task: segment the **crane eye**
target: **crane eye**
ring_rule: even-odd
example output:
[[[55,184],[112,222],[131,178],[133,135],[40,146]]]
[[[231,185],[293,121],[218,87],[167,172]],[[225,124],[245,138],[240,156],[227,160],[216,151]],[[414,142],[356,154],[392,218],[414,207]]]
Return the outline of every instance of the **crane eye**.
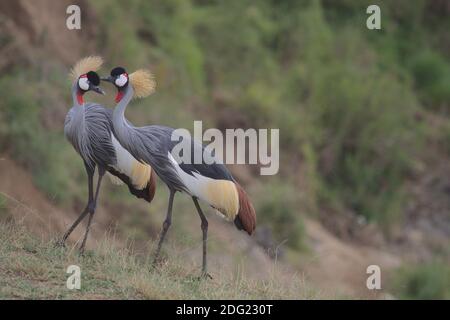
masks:
[[[125,86],[128,81],[128,77],[124,74],[121,74],[115,81],[116,86],[121,87]]]
[[[80,77],[78,81],[78,85],[80,88],[81,89],[85,91],[88,91],[89,87],[89,82],[87,78],[88,77]]]

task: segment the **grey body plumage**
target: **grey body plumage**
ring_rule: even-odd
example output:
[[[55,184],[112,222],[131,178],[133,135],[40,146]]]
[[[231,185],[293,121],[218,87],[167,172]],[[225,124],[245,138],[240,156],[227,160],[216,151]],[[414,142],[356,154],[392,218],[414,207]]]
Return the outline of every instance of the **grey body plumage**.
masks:
[[[66,117],[64,127],[64,131],[67,138],[88,166],[93,169],[97,165],[107,168],[108,166],[115,165],[117,161],[114,147],[112,143],[111,133],[112,131],[112,110],[106,108],[96,103],[86,103],[83,105],[76,103],[69,111]]]
[[[192,161],[188,163],[177,163],[171,153],[174,146],[178,144],[180,136],[176,137],[172,128],[156,125],[141,127],[135,127],[127,121],[124,114],[127,106],[134,96],[133,86],[128,84],[128,75],[123,68],[118,67],[111,71],[111,76],[103,79],[115,84],[119,92],[115,100],[119,100],[113,112],[113,124],[115,135],[122,146],[126,149],[139,161],[150,164],[160,178],[168,186],[170,193],[167,213],[160,236],[153,263],[157,261],[165,236],[171,224],[172,210],[174,196],[177,191],[185,192],[191,196],[201,220],[201,227],[203,235],[203,261],[202,272],[203,276],[207,275],[206,243],[207,239],[208,222],[199,205],[198,199],[201,193],[204,199],[208,197],[215,200],[219,199],[216,203],[235,208],[232,213],[235,217],[235,225],[242,230],[239,207],[242,193],[235,184],[233,177],[223,164],[207,164],[202,161],[199,165]],[[201,143],[183,136],[184,142],[191,143],[191,150],[197,149],[203,153],[205,149]],[[208,196],[208,183],[214,189],[209,189],[212,193]],[[223,198],[220,194],[223,186]],[[224,204],[221,199],[226,199]],[[219,210],[224,208],[214,207]],[[192,158],[195,152],[191,152]],[[215,196],[219,193],[218,198]]]
[[[102,179],[106,171],[108,164],[114,164],[116,161],[114,150],[111,142],[103,147],[100,143],[111,141],[111,123],[107,116],[104,108],[96,104],[85,104],[83,101],[83,94],[88,91],[94,89],[100,93],[104,93],[98,87],[98,75],[94,72],[90,71],[87,75],[81,75],[79,79],[73,84],[72,88],[73,106],[69,111],[65,119],[64,129],[65,135],[70,142],[83,159],[88,178],[88,200],[85,208],[78,218],[69,228],[65,233],[58,244],[64,246],[66,240],[76,227],[84,218],[89,213],[89,218],[88,223],[80,249],[83,253],[95,210],[98,196]],[[99,175],[95,195],[93,188],[93,177],[97,164]],[[81,80],[85,89],[80,87]]]
[[[146,163],[150,164],[160,178],[171,189],[178,191],[183,191],[190,194],[189,190],[180,179],[173,164],[168,157],[175,145],[179,142],[173,128],[159,125],[153,125],[141,127],[136,127],[132,125],[125,119],[124,114],[126,107],[133,97],[133,90],[131,86],[127,86],[124,90],[124,95],[121,101],[117,105],[113,113],[113,123],[115,135],[124,148],[128,150],[135,158]],[[190,164],[180,163],[179,166],[182,170],[189,174],[196,172],[206,177],[234,181],[232,176],[224,165],[217,163],[213,165],[207,165],[203,163],[196,164],[192,160]],[[204,151],[204,146],[195,140],[190,140],[193,151],[196,148],[201,148],[202,155]],[[187,136],[182,138],[189,139]]]
[[[143,189],[137,189],[133,184],[132,178],[121,172],[117,165],[118,164],[116,152],[116,148],[113,143],[113,139],[112,110],[104,107],[96,103],[84,103],[79,101],[79,86],[77,82],[72,86],[73,106],[66,115],[64,126],[64,132],[66,137],[83,160],[88,177],[89,198],[86,208],[64,235],[60,242],[63,245],[71,233],[87,214],[90,214],[88,223],[80,250],[83,251],[84,249],[92,218],[95,211],[98,196],[103,175],[107,171],[121,180],[128,185],[130,192],[139,198],[142,198],[151,203],[154,193],[154,180],[150,179],[147,184]],[[99,175],[95,195],[93,189],[93,175],[97,167]],[[119,152],[126,152],[122,147]]]

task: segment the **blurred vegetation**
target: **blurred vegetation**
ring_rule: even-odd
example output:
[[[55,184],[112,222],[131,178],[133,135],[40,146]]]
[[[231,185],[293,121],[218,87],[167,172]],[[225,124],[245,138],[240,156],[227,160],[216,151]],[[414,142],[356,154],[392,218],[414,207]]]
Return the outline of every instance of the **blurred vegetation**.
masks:
[[[3,219],[6,214],[7,216],[7,210],[6,206],[7,202],[6,198],[1,194],[0,195],[0,217]]]
[[[398,273],[394,276],[392,290],[397,296],[402,299],[450,299],[450,267],[446,262],[437,260],[432,262],[426,263],[416,266],[411,266],[403,267],[396,272]]]
[[[302,220],[297,212],[292,208],[297,208],[300,206],[294,190],[288,185],[278,183],[268,186],[268,189],[272,190],[258,201],[256,209],[258,215],[258,224],[271,226],[271,231],[276,242],[275,245],[287,243],[285,244],[294,249],[302,249],[304,245],[302,237],[304,232],[304,228]]]
[[[159,104],[163,114],[165,104],[173,104],[174,110],[185,107],[186,101],[198,101],[197,113],[212,124],[222,121],[218,115],[221,108],[228,108],[244,117],[247,126],[281,128],[281,145],[284,151],[304,156],[302,165],[317,171],[308,175],[316,186],[308,197],[337,208],[349,209],[386,228],[399,219],[405,202],[404,183],[423,149],[427,129],[417,118],[417,114],[427,109],[447,113],[449,101],[448,90],[449,62],[438,36],[443,33],[448,22],[422,2],[412,8],[407,2],[382,2],[383,31],[371,31],[365,28],[365,9],[370,1],[285,1],[281,3],[272,1],[133,1],[112,6],[106,1],[94,4],[98,10],[106,13],[103,17],[105,26],[115,25],[104,41],[105,52],[114,52],[113,60],[126,60],[136,67],[151,62],[160,88],[155,107]],[[276,220],[277,212],[262,199],[261,210]],[[298,215],[299,204],[287,202],[282,210]],[[134,25],[117,24],[116,21],[128,21],[133,16]],[[281,175],[292,175],[288,168],[281,168]],[[118,47],[116,39],[118,35],[123,40]],[[215,108],[218,112],[210,114],[210,108]],[[284,190],[276,190],[275,194],[283,194]]]
[[[419,118],[425,111],[442,115],[449,129],[450,75],[449,53],[443,41],[449,28],[449,20],[427,1],[419,1],[412,7],[408,1],[382,1],[382,31],[372,31],[365,28],[367,1],[348,0],[342,1],[252,1],[160,0],[156,1],[132,0],[126,2],[101,0],[89,3],[97,13],[98,36],[93,40],[110,65],[122,64],[130,70],[146,65],[155,73],[158,86],[157,94],[148,99],[135,102],[129,113],[130,119],[140,125],[155,123],[192,128],[192,120],[201,118],[211,126],[221,126],[224,122],[239,126],[280,128],[282,164],[293,163],[306,169],[305,178],[307,207],[295,200],[300,174],[286,164],[279,169],[284,183],[268,184],[265,191],[254,197],[262,222],[270,224],[278,241],[289,237],[289,246],[300,246],[303,229],[299,214],[313,214],[323,206],[330,206],[338,210],[349,210],[386,229],[400,219],[408,196],[403,186],[424,150],[430,129]],[[0,80],[0,152],[10,154],[33,173],[36,184],[57,202],[69,205],[85,197],[85,178],[81,162],[63,136],[63,118],[71,103],[62,67],[51,65],[52,74],[44,73],[39,64],[25,70],[18,67]],[[450,135],[448,129],[438,133],[437,138],[447,149]],[[224,109],[241,118],[222,119]],[[58,123],[46,120],[43,115],[57,114]]]
[[[29,86],[27,81],[39,81],[35,74],[22,70],[22,72],[0,78],[0,94],[5,97],[0,103],[1,112],[0,118],[4,125],[0,127],[0,152],[11,153],[15,160],[24,166],[33,174],[36,185],[48,194],[48,196],[56,201],[62,202],[72,200],[77,196],[76,188],[70,188],[71,183],[76,183],[77,174],[80,182],[86,178],[80,175],[81,170],[68,170],[69,167],[77,167],[78,161],[69,150],[68,146],[60,127],[51,129],[43,123],[41,114],[46,108],[57,109],[58,105],[51,107],[52,103],[48,95],[42,94],[43,90],[48,90],[54,86],[58,86],[58,80],[45,86]],[[20,94],[8,94],[17,90]],[[64,192],[65,189],[73,192]]]

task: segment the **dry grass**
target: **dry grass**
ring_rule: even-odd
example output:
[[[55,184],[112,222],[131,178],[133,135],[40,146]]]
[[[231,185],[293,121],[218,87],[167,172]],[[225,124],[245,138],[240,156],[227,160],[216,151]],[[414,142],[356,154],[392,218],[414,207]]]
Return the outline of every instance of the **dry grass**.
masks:
[[[182,258],[173,253],[155,269],[150,269],[150,256],[135,256],[129,249],[116,249],[106,237],[95,251],[89,252],[81,258],[73,247],[64,248],[55,248],[52,242],[41,240],[29,234],[24,227],[2,223],[0,227],[0,299],[175,299],[294,299],[317,298],[316,294],[302,279],[294,277],[288,286],[278,281],[276,267],[267,280],[248,280],[238,273],[233,275],[217,275],[211,280],[198,280],[198,266],[187,264]],[[81,290],[66,289],[66,268],[73,264],[81,267]]]

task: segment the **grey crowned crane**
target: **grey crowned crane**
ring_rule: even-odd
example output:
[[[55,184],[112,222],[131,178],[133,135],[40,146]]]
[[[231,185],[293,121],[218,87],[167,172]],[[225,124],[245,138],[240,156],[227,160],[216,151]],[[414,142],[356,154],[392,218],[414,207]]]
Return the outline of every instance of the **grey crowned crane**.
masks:
[[[208,222],[199,204],[198,199],[204,201],[228,219],[233,220],[238,229],[246,231],[250,236],[256,227],[256,216],[255,211],[246,193],[223,164],[207,164],[203,161],[199,164],[177,163],[171,153],[178,141],[172,141],[171,137],[174,132],[173,128],[157,125],[138,127],[131,125],[125,118],[124,114],[127,106],[133,97],[146,97],[154,91],[154,82],[150,73],[145,70],[139,70],[129,75],[123,67],[116,67],[110,72],[110,76],[102,79],[114,84],[117,89],[116,100],[117,104],[113,113],[113,121],[114,131],[120,144],[142,163],[150,165],[163,182],[168,186],[170,192],[167,213],[160,236],[153,263],[157,261],[163,242],[172,220],[172,208],[174,196],[177,191],[186,193],[191,196],[201,220],[201,228],[203,236],[203,252],[202,275],[207,277],[207,238]],[[204,146],[191,138],[191,146],[200,150],[203,155]]]
[[[108,109],[96,103],[84,102],[84,94],[90,91],[105,94],[99,87],[100,79],[96,72],[101,66],[103,62],[102,57],[92,56],[80,60],[73,68],[71,74],[74,81],[72,88],[73,106],[69,111],[66,117],[64,127],[65,135],[83,160],[88,177],[88,201],[85,208],[78,218],[65,233],[58,244],[63,246],[68,237],[81,221],[89,214],[89,219],[80,249],[83,253],[96,206],[102,179],[106,171],[109,173],[112,181],[117,184],[123,183],[127,184],[129,191],[137,197],[151,202],[155,192],[155,176],[150,166],[136,160],[122,147],[113,134],[112,117],[112,109]],[[98,179],[95,194],[93,187],[93,178],[96,167],[98,167]]]

